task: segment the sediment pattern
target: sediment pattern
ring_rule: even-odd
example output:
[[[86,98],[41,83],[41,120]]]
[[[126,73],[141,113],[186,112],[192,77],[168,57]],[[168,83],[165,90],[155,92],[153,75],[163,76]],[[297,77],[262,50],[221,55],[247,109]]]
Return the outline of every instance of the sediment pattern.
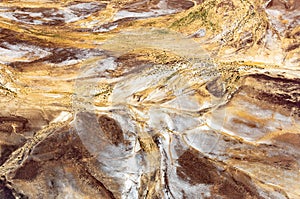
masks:
[[[271,199],[300,198],[300,70],[300,1],[261,0],[153,0],[99,1],[87,0],[49,1],[45,0],[17,1],[4,1],[0,2],[0,175],[0,198],[92,198],[176,198]]]

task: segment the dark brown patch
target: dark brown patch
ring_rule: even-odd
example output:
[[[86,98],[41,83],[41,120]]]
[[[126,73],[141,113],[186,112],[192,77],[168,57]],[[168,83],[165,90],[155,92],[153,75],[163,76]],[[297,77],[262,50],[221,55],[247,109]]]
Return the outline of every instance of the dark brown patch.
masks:
[[[124,141],[123,132],[120,126],[117,121],[116,121],[112,118],[109,117],[105,115],[101,115],[100,117],[99,115],[98,121],[101,128],[104,133],[104,134],[114,145],[118,145],[125,142]]]
[[[62,62],[68,60],[76,59],[77,57],[75,56],[79,53],[77,49],[68,48],[62,49],[64,48],[57,48],[59,49],[55,49],[52,51],[52,55],[41,60],[39,61],[46,61],[57,64]]]
[[[28,121],[27,119],[19,116],[0,116],[0,131],[8,133],[12,133],[15,127],[16,132],[18,133],[24,131],[26,128],[26,124],[27,126]]]
[[[48,51],[52,53],[48,56],[35,60],[31,62],[14,62],[10,64],[9,65],[19,70],[23,71],[23,70],[32,68],[36,69],[36,67],[34,67],[40,63],[45,62],[59,64],[65,61],[74,60],[79,60],[89,58],[95,56],[99,56],[103,54],[102,51],[98,50],[90,49],[68,48],[54,48],[52,49],[48,49]]]
[[[289,133],[285,133],[285,134],[280,135],[275,138],[276,141],[277,139],[277,141],[289,144],[294,147],[300,148],[300,134]]]
[[[16,145],[6,145],[2,144],[0,147],[1,151],[0,160],[0,165],[1,165],[7,160],[8,160],[9,157],[11,153],[17,149],[19,147]]]
[[[176,171],[178,176],[192,184],[192,185],[201,183],[212,184],[211,191],[212,198],[215,198],[217,196],[222,196],[226,199],[238,199],[245,198],[262,199],[257,190],[250,177],[244,173],[236,169],[222,165],[217,165],[212,161],[204,157],[200,157],[200,153],[195,150],[189,149],[180,156],[178,160],[179,166]]]
[[[289,170],[293,169],[297,169],[298,167],[297,161],[293,158],[288,156],[278,155],[276,156],[275,156],[268,158],[264,159],[264,161],[266,161],[270,164],[274,166],[279,167],[285,169],[289,169]]]
[[[269,156],[261,152],[261,151],[266,149],[260,148],[260,151],[256,151],[256,149],[249,149],[245,150],[241,149],[237,149],[235,152],[235,155],[231,155],[231,158],[238,160],[250,162],[255,163],[260,163],[274,167],[278,167],[282,169],[288,169],[286,170],[296,169],[298,168],[298,164],[296,159],[294,157],[280,154],[278,155]]]
[[[216,182],[213,188],[212,187],[213,197],[217,192],[217,195],[221,195],[226,199],[238,199],[245,198],[260,199],[264,199],[258,193],[256,188],[251,181],[251,178],[247,175],[240,171],[233,168],[228,168],[220,177]]]
[[[214,183],[218,175],[217,168],[207,159],[202,157],[200,158],[194,150],[187,150],[179,157],[178,161],[179,167],[177,167],[176,172],[179,177],[187,181],[192,184],[200,184],[198,183],[212,184]]]
[[[59,12],[60,10],[56,8],[52,8],[40,7],[36,8],[20,7],[10,7],[13,16],[23,23],[36,24],[35,20],[36,21],[40,21],[38,22],[41,23],[36,25],[52,25],[57,26],[64,25],[65,23],[65,15]],[[79,17],[86,16],[100,11],[106,8],[106,4],[105,3],[101,3],[93,2],[90,4],[90,8],[86,8],[82,7],[81,8],[75,7],[73,6],[75,5],[82,2],[72,2],[73,3],[69,4],[69,8],[73,13]],[[33,16],[30,14],[35,13],[36,13],[40,15],[41,16]]]
[[[221,97],[225,94],[225,90],[223,84],[220,79],[221,78],[217,78],[213,80],[208,82],[206,85],[206,88],[213,96],[221,98],[219,97]]]
[[[103,55],[103,51],[96,49],[91,49],[93,48],[88,49],[72,48],[56,48],[51,51],[53,53],[50,56],[40,60],[41,61],[45,61],[53,63],[60,63],[64,61],[73,60],[77,60],[89,58]]]
[[[13,128],[11,123],[0,123],[0,132],[11,133],[13,132]]]
[[[289,45],[286,49],[286,52],[289,52],[294,50],[300,47],[300,43],[296,43],[298,44],[293,44]]]
[[[236,199],[247,198],[247,195],[249,198],[249,194],[247,191],[247,186],[245,186],[242,184],[229,178],[229,179],[224,180],[218,188],[218,193],[225,197],[227,199]],[[258,198],[256,197],[250,197],[253,198]]]
[[[96,178],[85,168],[84,169],[84,165],[80,164],[78,164],[77,169],[78,167],[79,178],[85,182],[87,184],[98,191],[101,195],[104,198],[111,199],[115,199],[114,194],[107,188],[106,187],[103,183]]]
[[[2,180],[0,180],[0,198],[3,199],[15,199],[14,194],[13,196],[13,192],[12,190],[8,188]]]
[[[275,93],[258,92],[257,98],[258,100],[262,100],[270,102],[277,105],[280,105],[287,108],[287,109],[292,110],[293,106],[294,107],[298,109],[300,108],[300,101],[293,101],[291,100],[291,96],[287,94],[277,94],[279,93],[273,94]]]
[[[75,160],[79,160],[83,158],[87,158],[91,156],[90,155],[88,151],[83,147],[80,139],[77,134],[71,131],[64,131],[59,133],[58,133],[48,137],[43,142],[39,144],[33,149],[32,154],[34,156],[39,156],[40,159],[44,161],[55,160],[71,160],[71,159]]]
[[[5,122],[12,121],[24,123],[27,123],[27,119],[19,116],[7,116],[9,117],[5,116],[0,116],[0,122]]]
[[[102,25],[92,28],[84,28],[76,29],[76,31],[81,32],[97,32],[95,33],[102,32],[109,32],[114,30],[115,28],[120,27],[127,27],[132,25],[132,21],[139,19],[139,17],[125,17],[127,18],[122,18],[115,21],[106,23]],[[110,30],[109,29],[110,27],[114,27],[112,26],[118,26]]]
[[[245,77],[245,84],[241,86],[239,92],[235,93],[237,94],[242,91],[248,94],[243,98],[248,98],[253,99],[260,103],[261,106],[265,106],[272,109],[276,110],[285,115],[293,114],[295,116],[300,116],[300,98],[299,100],[300,92],[300,79],[294,78],[295,79],[290,79],[279,76],[275,77],[263,74],[255,74]]]
[[[36,8],[16,7],[11,7],[10,10],[11,11],[13,16],[23,23],[28,23],[35,24],[35,20],[38,20],[41,24],[42,25],[63,25],[64,23],[64,15],[58,12],[60,10],[56,8],[50,8],[40,7]],[[29,15],[32,13],[36,13],[40,15],[41,16],[35,16]],[[47,20],[44,19],[47,18]]]
[[[35,46],[47,51],[48,48],[56,48],[58,47],[54,44],[46,40],[40,39],[26,34],[3,28],[0,28],[0,47],[4,48],[8,48],[6,46],[7,43],[11,45],[18,45],[31,46]]]
[[[221,2],[217,5],[217,10],[220,8],[224,8],[224,7],[228,9],[233,10],[235,7],[232,1],[230,0],[226,0]]]
[[[24,163],[24,165],[22,165],[22,167],[17,170],[15,175],[14,178],[15,179],[27,180],[30,181],[35,179],[39,173],[40,171],[40,163],[32,160]]]
[[[102,181],[98,171],[99,169],[98,161],[91,156],[82,143],[76,132],[68,126],[67,126],[61,130],[56,132],[38,144],[32,151],[27,161],[26,161],[21,169],[23,176],[20,177],[16,175],[14,179],[33,179],[34,175],[27,176],[23,173],[34,166],[32,166],[38,162],[32,163],[33,159],[39,159],[42,163],[35,166],[38,171],[38,175],[36,175],[35,182],[40,182],[37,187],[32,188],[38,188],[46,191],[42,195],[43,199],[49,197],[49,194],[54,195],[58,195],[60,188],[59,181],[70,180],[71,177],[71,186],[75,186],[78,192],[80,192],[87,196],[93,195],[96,198],[102,198],[113,199],[115,198],[113,194]],[[65,172],[65,175],[60,175]],[[111,184],[112,182],[107,183]]]
[[[276,111],[277,111],[284,115],[291,115],[291,114],[300,116],[300,101],[299,101],[292,95],[278,93],[278,89],[276,92],[276,88],[271,87],[267,89],[272,89],[274,92],[267,90],[263,90],[249,86],[241,86],[239,91],[243,91],[247,93],[247,97],[243,99],[248,100],[256,100],[256,101],[261,107],[270,109]],[[295,102],[293,99],[291,98],[295,98]]]
[[[131,53],[127,53],[117,58],[116,61],[118,64],[120,68],[125,68],[123,67],[129,68],[133,68],[140,65],[145,64],[150,61],[144,60],[142,60],[142,55],[138,54]]]
[[[36,198],[48,198],[50,194],[56,196],[60,193],[61,187],[61,181],[70,181],[69,185],[66,186],[76,187],[76,191],[88,198],[115,199],[114,195],[96,176],[92,171],[100,168],[93,168],[93,166],[89,164],[86,164],[86,161],[71,159],[69,160],[61,159],[47,162],[47,164],[43,165],[41,174],[39,177],[38,182],[41,182],[38,187],[33,187],[46,191],[42,194],[38,193],[39,197],[33,197]],[[61,171],[63,172],[56,172]],[[42,195],[43,197],[39,196]]]
[[[294,38],[300,37],[300,31],[298,31],[293,34]]]
[[[269,2],[267,6],[267,8],[276,9],[281,9],[291,11],[295,10],[299,10],[300,8],[300,2],[297,0],[289,0],[285,1],[281,0],[273,0],[269,1]]]
[[[233,123],[245,125],[251,128],[256,128],[259,126],[257,124],[249,122],[250,121],[244,121],[237,118],[233,118],[232,121]]]
[[[194,1],[198,4],[202,4],[205,0],[196,0]]]
[[[23,62],[21,61],[17,62],[13,62],[8,65],[20,71],[24,71],[24,70],[32,67],[35,71],[41,67],[35,67],[38,66],[43,65],[42,62],[48,62],[57,64],[64,61],[73,60],[77,60],[89,58],[95,56],[99,56],[103,55],[103,51],[96,49],[92,49],[70,48],[60,47],[60,45],[52,43],[46,40],[39,39],[26,34],[23,34],[7,29],[0,28],[0,47],[7,48],[6,45],[8,43],[11,45],[35,46],[40,48],[51,53],[51,54],[45,57],[29,62]]]
[[[244,194],[245,190],[239,186],[232,180],[225,180],[218,188],[218,192],[227,198],[234,199],[239,199],[244,198],[247,196]]]
[[[296,85],[299,89],[300,87],[300,79],[294,78],[296,79],[290,79],[282,77],[275,77],[263,74],[251,74],[253,75],[249,75],[249,77],[252,77],[259,81],[269,81],[277,86],[282,88],[286,88],[291,87]]]
[[[167,0],[167,4],[169,8],[175,9],[179,9],[186,10],[194,6],[194,3],[192,1],[186,0]]]

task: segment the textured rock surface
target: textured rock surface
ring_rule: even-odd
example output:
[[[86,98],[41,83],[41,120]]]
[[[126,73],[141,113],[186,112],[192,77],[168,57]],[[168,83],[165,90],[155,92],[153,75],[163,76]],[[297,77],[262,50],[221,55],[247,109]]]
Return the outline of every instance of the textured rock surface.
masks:
[[[87,0],[49,1],[45,0],[17,1],[4,1],[0,2],[0,184],[0,198],[50,198],[157,198],[268,199],[300,199],[300,38],[300,3],[296,0],[155,0],[97,1]]]

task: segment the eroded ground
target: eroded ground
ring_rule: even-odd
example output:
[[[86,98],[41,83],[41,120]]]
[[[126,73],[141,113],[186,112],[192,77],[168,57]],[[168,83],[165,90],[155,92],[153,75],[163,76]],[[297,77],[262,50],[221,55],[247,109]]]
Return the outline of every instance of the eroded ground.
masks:
[[[0,1],[0,123],[0,198],[164,198],[219,198],[228,199],[255,198],[300,199],[300,120],[300,5],[298,1],[271,0],[267,1],[217,0],[192,1],[186,0],[72,1]]]

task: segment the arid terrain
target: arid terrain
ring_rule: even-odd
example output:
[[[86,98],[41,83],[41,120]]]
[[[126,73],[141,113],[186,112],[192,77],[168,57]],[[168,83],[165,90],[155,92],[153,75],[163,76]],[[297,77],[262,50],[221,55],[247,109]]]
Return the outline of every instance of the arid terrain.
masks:
[[[295,0],[78,0],[49,1],[45,0],[0,0],[0,199],[136,199],[300,199],[300,1]]]

